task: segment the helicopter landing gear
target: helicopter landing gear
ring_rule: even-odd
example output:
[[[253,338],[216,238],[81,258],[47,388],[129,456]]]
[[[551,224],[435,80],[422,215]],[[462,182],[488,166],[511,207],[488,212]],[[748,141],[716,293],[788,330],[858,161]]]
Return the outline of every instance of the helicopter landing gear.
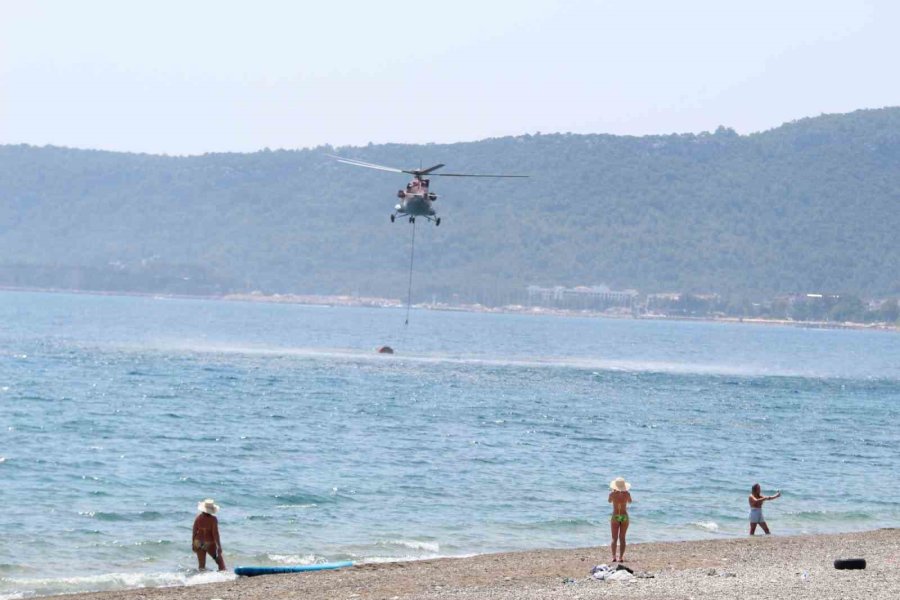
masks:
[[[435,220],[435,225],[438,226],[439,226],[441,222],[441,218],[439,217],[438,216]]]
[[[395,215],[391,213],[390,218],[391,223],[394,223],[395,221]]]

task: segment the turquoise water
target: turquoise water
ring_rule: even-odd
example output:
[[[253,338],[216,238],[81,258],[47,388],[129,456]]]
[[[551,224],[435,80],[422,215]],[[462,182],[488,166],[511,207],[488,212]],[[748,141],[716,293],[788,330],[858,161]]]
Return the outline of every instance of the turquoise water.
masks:
[[[765,508],[774,533],[834,532],[897,526],[900,516],[900,426],[900,335],[885,332],[813,330],[729,324],[615,320],[413,311],[409,328],[402,327],[404,311],[149,298],[4,292],[0,302],[0,598],[146,585],[191,584],[229,576],[198,572],[188,544],[196,502],[210,495],[219,503],[222,538],[229,566],[342,560],[381,561],[535,548],[597,545],[608,542],[607,482],[620,474],[633,481],[632,541],[745,536],[748,487],[759,480],[767,493],[781,488],[785,495]],[[372,352],[383,343],[397,348],[394,357]]]

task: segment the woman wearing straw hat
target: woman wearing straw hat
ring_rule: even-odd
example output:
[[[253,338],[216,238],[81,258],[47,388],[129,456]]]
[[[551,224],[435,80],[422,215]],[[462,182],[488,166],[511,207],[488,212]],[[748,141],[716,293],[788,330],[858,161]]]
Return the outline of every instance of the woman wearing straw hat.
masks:
[[[199,569],[205,570],[206,557],[207,553],[216,561],[219,571],[225,571],[226,567],[222,555],[222,549],[219,534],[217,517],[214,515],[219,511],[219,506],[215,504],[213,499],[206,499],[198,503],[197,508],[200,513],[196,518],[193,525],[193,550],[197,554]]]
[[[629,524],[629,518],[627,512],[627,505],[633,501],[629,491],[631,486],[623,477],[619,477],[610,482],[610,493],[607,501],[613,505],[613,512],[610,520],[612,540],[611,542],[612,562],[623,562],[626,545],[626,534]],[[617,542],[619,551],[618,558],[616,554]]]

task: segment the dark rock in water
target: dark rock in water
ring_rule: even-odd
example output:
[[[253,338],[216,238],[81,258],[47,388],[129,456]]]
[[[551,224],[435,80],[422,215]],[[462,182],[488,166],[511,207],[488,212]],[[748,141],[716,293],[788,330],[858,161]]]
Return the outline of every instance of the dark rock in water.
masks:
[[[389,354],[393,354],[394,350],[389,346],[380,346],[377,350],[378,353]]]

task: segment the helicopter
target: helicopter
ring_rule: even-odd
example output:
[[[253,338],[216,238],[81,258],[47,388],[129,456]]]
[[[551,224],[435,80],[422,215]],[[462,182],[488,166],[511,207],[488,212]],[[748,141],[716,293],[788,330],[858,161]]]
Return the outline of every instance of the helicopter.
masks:
[[[395,222],[397,216],[408,217],[409,223],[415,223],[416,217],[423,217],[437,226],[441,224],[441,218],[437,216],[432,204],[438,199],[438,195],[429,190],[430,181],[429,176],[448,177],[520,178],[527,178],[527,175],[511,175],[448,173],[433,173],[446,165],[442,163],[427,168],[411,169],[401,169],[338,156],[330,155],[340,162],[351,165],[386,171],[413,175],[413,179],[406,185],[405,189],[398,190],[397,197],[401,200],[394,208],[395,212],[390,215],[391,223]]]

